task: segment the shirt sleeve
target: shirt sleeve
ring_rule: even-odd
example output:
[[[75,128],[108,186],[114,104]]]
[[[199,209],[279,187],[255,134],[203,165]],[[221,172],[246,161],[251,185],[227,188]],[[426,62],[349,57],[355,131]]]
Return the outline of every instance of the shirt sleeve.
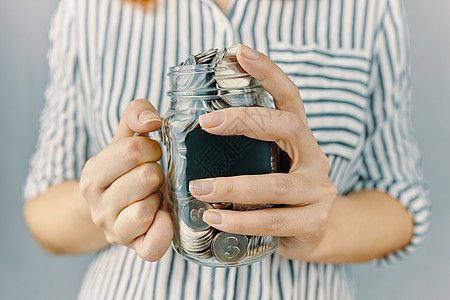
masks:
[[[80,95],[77,59],[76,34],[75,34],[73,1],[67,0],[62,0],[53,15],[49,32],[50,45],[48,57],[50,77],[45,94],[45,105],[40,117],[40,129],[37,146],[30,162],[30,169],[24,190],[24,196],[26,200],[35,197],[43,192],[50,186],[66,180],[79,178],[82,167],[86,159],[87,136],[85,132],[79,107]]]
[[[401,0],[389,0],[376,33],[371,67],[370,92],[370,112],[367,119],[366,142],[362,152],[362,162],[356,190],[365,189],[375,189],[386,192],[401,202],[408,210],[414,221],[414,235],[409,246],[405,248],[387,256],[378,262],[391,262],[397,260],[414,251],[423,240],[429,226],[430,218],[430,203],[427,184],[424,179],[421,169],[421,160],[416,139],[411,124],[412,104],[408,28],[404,9]]]

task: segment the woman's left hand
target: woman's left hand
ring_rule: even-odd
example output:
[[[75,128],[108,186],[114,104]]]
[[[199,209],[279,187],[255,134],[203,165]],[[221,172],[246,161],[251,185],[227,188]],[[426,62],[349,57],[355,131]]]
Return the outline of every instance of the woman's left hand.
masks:
[[[278,173],[205,179],[190,182],[190,191],[197,199],[208,202],[227,202],[253,204],[279,204],[283,207],[241,212],[230,210],[210,210],[204,213],[204,220],[214,227],[222,231],[240,234],[282,237],[278,253],[290,259],[310,261],[320,261],[322,257],[320,246],[326,231],[329,214],[337,193],[336,188],[328,176],[330,162],[319,147],[308,125],[305,110],[298,88],[276,64],[263,54],[245,46],[240,45],[237,52],[238,61],[247,72],[260,81],[262,85],[273,97],[277,109],[254,107],[237,107],[216,111],[202,116],[199,121],[203,129],[212,134],[221,135],[241,135],[261,140],[276,142],[291,158],[291,167],[289,173]]]

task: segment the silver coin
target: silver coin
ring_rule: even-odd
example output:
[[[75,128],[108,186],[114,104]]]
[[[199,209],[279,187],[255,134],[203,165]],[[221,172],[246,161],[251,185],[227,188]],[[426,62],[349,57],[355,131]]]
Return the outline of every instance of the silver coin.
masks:
[[[220,99],[215,99],[210,101],[210,103],[211,105],[214,110],[218,110],[230,107],[226,102],[219,98]]]
[[[211,257],[212,255],[210,247],[212,240],[214,236],[214,229],[212,228],[205,230],[200,231],[194,230],[190,228],[180,219],[180,242],[183,249],[188,255],[195,256],[205,258]]]
[[[242,68],[236,58],[237,44],[228,48],[225,53],[223,58],[217,63],[216,68],[215,76],[219,87],[224,88],[241,88],[246,87],[250,84],[251,80],[251,76]]]
[[[218,50],[217,53],[211,62],[212,65],[216,65],[218,62],[222,60],[224,56],[227,49],[226,48],[222,48]]]
[[[183,72],[185,73],[181,73],[176,76],[176,85],[177,89],[188,89],[192,82],[194,78],[193,74],[190,72]],[[196,64],[196,60],[195,56],[191,55],[184,61],[179,64],[181,66],[191,66]]]
[[[213,254],[218,261],[229,263],[239,261],[246,256],[249,241],[246,235],[233,234],[224,232],[221,232],[215,236],[212,242],[212,250]]]
[[[226,57],[230,57],[232,56],[236,57],[238,45],[233,45],[227,48],[224,56]]]
[[[208,210],[213,208],[211,204],[201,201],[195,199],[185,203],[181,210],[181,216],[185,224],[189,227],[195,230],[204,230],[210,227],[207,223],[203,221],[203,214]]]
[[[256,94],[250,91],[252,90],[238,89],[233,89],[231,90],[223,89],[219,91],[220,97],[230,106],[250,107],[258,103],[258,100]]]
[[[196,60],[196,64],[206,64],[210,62],[211,62],[217,53],[217,49],[210,49],[205,51],[204,51],[195,55],[194,56]]]

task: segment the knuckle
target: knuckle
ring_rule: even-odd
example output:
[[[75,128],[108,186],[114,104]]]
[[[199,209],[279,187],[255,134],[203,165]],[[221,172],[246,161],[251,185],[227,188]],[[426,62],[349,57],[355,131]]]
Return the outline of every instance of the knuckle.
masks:
[[[108,233],[107,234],[106,232],[105,237],[108,242],[109,243],[114,245],[118,245],[120,244],[118,239],[117,238],[117,237],[112,234]]]
[[[315,232],[318,234],[320,234],[325,231],[326,228],[328,223],[328,213],[324,210],[321,211],[321,212],[316,215],[314,227],[315,227]]]
[[[92,211],[91,212],[91,218],[94,224],[99,227],[103,228],[104,227],[106,222],[104,214],[99,212],[95,210],[94,210]]]
[[[329,173],[330,167],[329,161],[326,155],[322,152],[321,152],[320,156],[317,162],[317,166],[319,167],[321,171],[327,174]]]
[[[162,184],[162,180],[158,173],[155,170],[151,164],[147,163],[143,165],[142,165],[140,169],[139,179],[142,186],[151,188],[152,189],[157,188]]]
[[[330,201],[334,201],[338,193],[338,192],[337,188],[329,178],[327,178],[326,182],[320,185],[321,200],[322,199],[327,202]]]
[[[264,223],[264,228],[267,232],[271,233],[271,232],[275,233],[281,229],[285,223],[284,217],[279,214],[272,214]]]
[[[140,201],[139,205],[138,205],[134,219],[137,226],[145,226],[152,222],[154,216],[152,210],[148,205],[148,204],[143,201]]]
[[[279,196],[283,196],[287,194],[293,189],[294,189],[295,185],[293,181],[289,176],[290,175],[279,174],[275,174],[271,177],[273,178],[274,193]]]
[[[328,198],[333,199],[333,201],[336,197],[338,193],[337,187],[331,182],[331,179],[330,182],[328,185],[327,191],[328,193]]]
[[[79,182],[79,190],[82,195],[86,198],[86,197],[92,189],[94,181],[96,180],[92,180],[91,172],[91,168],[92,162],[94,158],[90,158],[86,163],[82,171]]]
[[[139,139],[134,139],[132,138],[127,141],[125,146],[123,150],[123,156],[126,162],[133,166],[138,165],[141,161],[141,145],[139,141]]]
[[[149,147],[149,151],[151,151],[153,156],[155,157],[155,160],[157,160],[161,159],[162,155],[162,151],[161,146],[157,141],[153,140],[152,139],[144,138],[150,146]]]
[[[235,193],[236,186],[235,185],[234,180],[230,179],[225,179],[225,177],[222,181],[221,185],[223,186],[223,191],[224,195],[231,195]]]
[[[81,176],[79,183],[79,190],[83,197],[87,199],[88,198],[87,196],[89,192],[91,183],[92,182],[88,180],[87,181],[85,176]]]
[[[288,123],[289,122],[292,134],[298,136],[303,136],[305,133],[306,126],[302,120],[295,114],[291,113],[285,115],[288,119]]]

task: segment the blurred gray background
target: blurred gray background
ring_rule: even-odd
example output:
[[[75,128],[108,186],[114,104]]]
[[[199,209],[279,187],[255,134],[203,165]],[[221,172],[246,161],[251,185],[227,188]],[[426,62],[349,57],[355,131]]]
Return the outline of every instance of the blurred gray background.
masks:
[[[0,211],[0,299],[75,299],[85,269],[90,259],[90,255],[54,257],[41,250],[33,241],[24,224],[21,211],[22,205],[22,188],[27,172],[29,159],[37,139],[39,113],[43,106],[43,95],[48,76],[47,71],[46,53],[48,45],[48,28],[51,14],[59,0],[26,1],[22,0],[8,1],[0,0],[0,140],[0,188],[2,197]],[[356,265],[354,270],[358,291],[358,299],[450,299],[450,197],[448,191],[450,187],[449,171],[450,137],[450,122],[448,117],[450,110],[450,20],[448,16],[450,9],[450,0],[405,0],[409,17],[412,45],[414,100],[415,104],[414,124],[422,152],[424,172],[430,184],[433,207],[432,226],[426,241],[413,256],[391,266],[378,267],[373,264]]]

